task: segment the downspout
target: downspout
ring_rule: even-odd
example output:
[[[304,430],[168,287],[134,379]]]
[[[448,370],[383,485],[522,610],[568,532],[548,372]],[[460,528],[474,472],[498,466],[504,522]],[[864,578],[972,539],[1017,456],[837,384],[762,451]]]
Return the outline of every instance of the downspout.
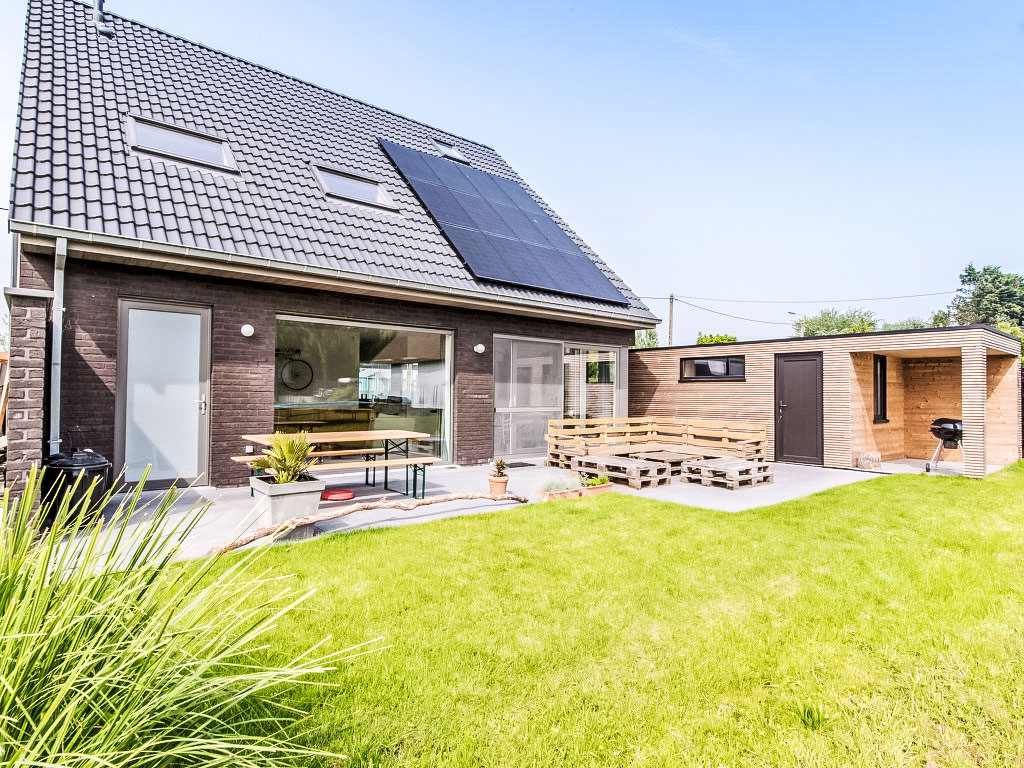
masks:
[[[49,457],[59,453],[60,446],[61,408],[62,334],[63,329],[65,268],[68,243],[66,238],[61,237],[56,240],[55,250],[50,352],[51,357],[50,370],[50,398]]]

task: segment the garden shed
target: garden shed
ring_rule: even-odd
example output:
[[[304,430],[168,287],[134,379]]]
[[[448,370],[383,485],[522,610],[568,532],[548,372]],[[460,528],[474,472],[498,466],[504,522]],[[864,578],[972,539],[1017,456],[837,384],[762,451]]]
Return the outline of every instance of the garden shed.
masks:
[[[963,420],[963,438],[960,449],[944,452],[943,461],[962,463],[963,475],[976,478],[1022,458],[1021,340],[984,325],[631,350],[629,360],[629,411],[631,416],[668,416],[764,423],[768,431],[768,456],[771,460],[847,468],[861,466],[866,455],[879,454],[883,465],[912,467],[930,459],[939,441],[930,432],[931,421],[940,418]]]

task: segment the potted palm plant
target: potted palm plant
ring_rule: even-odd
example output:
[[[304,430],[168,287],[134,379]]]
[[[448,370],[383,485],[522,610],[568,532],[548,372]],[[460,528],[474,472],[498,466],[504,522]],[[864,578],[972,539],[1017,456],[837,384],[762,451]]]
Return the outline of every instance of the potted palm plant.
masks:
[[[250,477],[250,486],[259,497],[259,506],[262,511],[263,525],[276,525],[289,519],[316,513],[326,483],[311,476],[308,472],[314,461],[310,458],[312,447],[303,433],[291,434],[277,432],[273,435],[269,446],[252,466],[269,474]]]
[[[497,495],[502,495],[507,492],[508,476],[506,472],[507,464],[503,458],[497,458],[493,464],[494,472],[488,475],[490,493],[492,496]]]
[[[592,475],[580,474],[581,487],[581,492],[583,496],[596,495],[609,492],[613,490],[614,486],[607,475]]]

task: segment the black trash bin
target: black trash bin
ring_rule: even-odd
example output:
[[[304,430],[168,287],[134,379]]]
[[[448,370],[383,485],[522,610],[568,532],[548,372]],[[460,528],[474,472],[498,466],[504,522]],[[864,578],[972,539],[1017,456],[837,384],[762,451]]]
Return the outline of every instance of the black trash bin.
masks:
[[[50,457],[46,463],[43,487],[44,498],[52,504],[48,517],[52,520],[65,490],[74,487],[70,504],[75,507],[85,498],[89,489],[93,486],[91,502],[94,506],[109,488],[111,463],[104,456],[89,449],[75,451],[72,455],[56,454]]]

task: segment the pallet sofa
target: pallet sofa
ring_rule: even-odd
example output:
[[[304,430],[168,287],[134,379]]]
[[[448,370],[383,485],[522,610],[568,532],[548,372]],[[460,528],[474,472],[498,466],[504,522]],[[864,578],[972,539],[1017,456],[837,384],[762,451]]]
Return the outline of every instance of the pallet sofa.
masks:
[[[773,481],[771,468],[765,464],[767,433],[763,424],[657,417],[628,417],[601,419],[563,419],[550,421],[545,439],[547,444],[546,465],[568,469],[578,472],[604,474],[613,480],[627,483],[632,489],[669,483],[672,476],[706,485],[720,485],[731,489]]]

